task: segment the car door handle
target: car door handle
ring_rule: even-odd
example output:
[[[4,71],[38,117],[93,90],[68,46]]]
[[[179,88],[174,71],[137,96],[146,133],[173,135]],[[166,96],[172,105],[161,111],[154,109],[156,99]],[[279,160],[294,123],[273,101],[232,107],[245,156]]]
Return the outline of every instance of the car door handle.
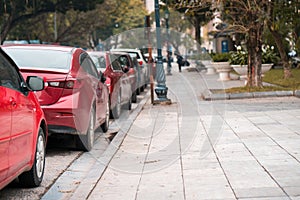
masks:
[[[12,98],[11,96],[9,101],[12,106],[15,107],[17,106],[17,103],[13,97]]]

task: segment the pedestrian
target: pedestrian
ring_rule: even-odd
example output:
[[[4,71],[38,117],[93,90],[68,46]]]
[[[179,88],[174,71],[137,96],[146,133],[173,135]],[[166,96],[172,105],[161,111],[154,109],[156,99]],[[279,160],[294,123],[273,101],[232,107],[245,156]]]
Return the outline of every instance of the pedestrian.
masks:
[[[178,53],[176,53],[178,68],[179,68],[179,72],[181,72],[181,69],[183,61],[183,57]]]
[[[172,56],[172,52],[168,51],[167,52],[167,75],[172,75],[171,70],[172,65],[171,64],[172,60],[171,62]]]

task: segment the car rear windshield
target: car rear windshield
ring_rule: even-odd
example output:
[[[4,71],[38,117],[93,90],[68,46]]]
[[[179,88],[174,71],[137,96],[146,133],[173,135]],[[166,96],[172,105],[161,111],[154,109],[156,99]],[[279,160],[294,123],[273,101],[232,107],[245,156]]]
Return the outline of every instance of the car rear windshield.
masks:
[[[12,58],[20,68],[26,68],[31,67],[29,68],[48,69],[64,69],[69,70],[70,66],[71,58],[71,52],[58,51],[54,50],[50,50],[22,49],[16,49],[8,48],[4,50],[12,57]]]
[[[137,57],[137,59],[140,59],[140,57],[138,53],[132,52],[128,52],[128,54],[132,57]]]

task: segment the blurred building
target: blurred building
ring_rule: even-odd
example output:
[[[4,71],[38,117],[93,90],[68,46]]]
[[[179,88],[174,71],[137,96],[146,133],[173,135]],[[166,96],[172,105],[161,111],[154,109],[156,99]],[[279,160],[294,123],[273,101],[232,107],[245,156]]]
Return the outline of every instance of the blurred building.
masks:
[[[219,12],[215,12],[213,16],[213,19],[206,25],[201,28],[201,32],[202,42],[203,40],[202,46],[206,48],[209,52],[221,53],[228,52],[232,50],[233,50],[234,44],[234,37],[233,33],[223,30],[228,26],[221,20]]]
[[[149,14],[153,12],[154,12],[155,7],[154,6],[154,0],[142,0],[144,3],[147,10]]]

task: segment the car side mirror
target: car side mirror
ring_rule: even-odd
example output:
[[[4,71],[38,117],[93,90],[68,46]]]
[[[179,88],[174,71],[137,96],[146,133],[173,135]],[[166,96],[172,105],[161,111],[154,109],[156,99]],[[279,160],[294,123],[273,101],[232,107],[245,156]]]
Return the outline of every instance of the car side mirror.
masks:
[[[121,67],[123,68],[122,69],[124,73],[127,73],[129,71],[129,67],[125,65]]]
[[[104,83],[106,82],[106,78],[102,72],[100,76],[100,80],[103,84]]]
[[[35,76],[28,76],[26,80],[27,86],[28,86],[30,90],[35,91],[39,91],[43,90],[45,85],[44,81],[41,77]]]

